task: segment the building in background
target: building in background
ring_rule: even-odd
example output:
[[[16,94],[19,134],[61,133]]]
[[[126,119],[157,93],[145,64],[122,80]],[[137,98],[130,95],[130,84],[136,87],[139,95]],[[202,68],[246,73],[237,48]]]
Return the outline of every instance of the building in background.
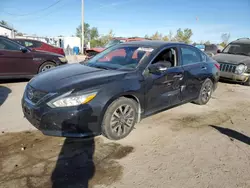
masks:
[[[63,48],[65,52],[66,55],[74,55],[73,48],[77,48],[76,47],[80,49],[81,47],[81,41],[79,37],[68,37],[64,36],[58,37],[43,37],[31,35],[25,35],[21,36],[17,36],[14,38],[27,39],[31,39],[41,41],[54,46],[57,47]]]
[[[16,30],[13,28],[12,27],[0,24],[0,35],[5,36],[9,38],[15,38],[15,36]]]

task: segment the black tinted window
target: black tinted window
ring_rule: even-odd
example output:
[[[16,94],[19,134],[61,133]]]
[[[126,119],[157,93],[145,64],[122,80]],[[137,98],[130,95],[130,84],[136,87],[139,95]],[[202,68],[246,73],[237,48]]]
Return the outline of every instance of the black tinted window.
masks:
[[[198,50],[197,50],[193,48],[187,47],[181,47],[181,53],[183,64],[184,65],[190,64],[197,63],[202,61],[201,56],[201,55]]]
[[[20,50],[20,46],[17,44],[9,40],[8,40],[1,38],[0,39],[0,49],[3,50],[16,50],[14,51],[19,50]]]
[[[217,50],[217,46],[215,45],[206,45],[205,47],[205,51],[210,51]]]
[[[24,45],[22,41],[18,40],[15,40],[15,42],[20,43],[18,44]]]
[[[250,56],[250,44],[244,44],[238,43],[240,44],[234,43],[232,43],[228,45],[223,51],[223,53],[237,54],[242,55],[246,55]]]

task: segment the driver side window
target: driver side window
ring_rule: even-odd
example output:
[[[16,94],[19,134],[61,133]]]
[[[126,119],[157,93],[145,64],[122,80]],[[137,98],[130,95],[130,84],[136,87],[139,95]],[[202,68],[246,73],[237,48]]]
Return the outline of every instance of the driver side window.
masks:
[[[177,49],[175,48],[169,48],[164,50],[154,59],[155,60],[151,63],[154,64],[159,63],[167,65],[165,66],[167,67],[172,67],[177,66]]]
[[[20,46],[16,44],[15,43],[5,39],[1,38],[0,39],[0,50],[7,50],[16,51],[20,51]]]

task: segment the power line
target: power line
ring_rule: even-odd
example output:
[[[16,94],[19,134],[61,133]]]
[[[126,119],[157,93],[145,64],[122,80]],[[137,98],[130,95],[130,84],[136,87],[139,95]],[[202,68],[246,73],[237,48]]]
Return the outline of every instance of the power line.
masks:
[[[42,9],[38,10],[34,12],[23,14],[15,14],[4,11],[3,12],[9,15],[14,16],[25,16],[38,13],[39,12],[44,11],[54,6],[63,0],[59,0],[49,6]]]

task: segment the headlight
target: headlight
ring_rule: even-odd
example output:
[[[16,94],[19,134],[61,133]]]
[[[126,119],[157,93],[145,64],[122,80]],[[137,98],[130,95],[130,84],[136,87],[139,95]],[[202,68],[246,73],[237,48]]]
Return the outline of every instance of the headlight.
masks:
[[[247,67],[247,66],[243,64],[240,64],[236,67],[235,72],[237,74],[242,74],[246,71]]]
[[[58,59],[62,62],[67,62],[67,59],[64,57],[58,57]]]
[[[51,101],[47,103],[49,106],[53,108],[58,107],[66,107],[77,106],[83,104],[85,104],[89,102],[93,99],[94,99],[97,94],[97,92],[85,93],[86,94],[81,93],[75,94],[71,94],[71,92],[69,92],[67,93],[62,95]]]

